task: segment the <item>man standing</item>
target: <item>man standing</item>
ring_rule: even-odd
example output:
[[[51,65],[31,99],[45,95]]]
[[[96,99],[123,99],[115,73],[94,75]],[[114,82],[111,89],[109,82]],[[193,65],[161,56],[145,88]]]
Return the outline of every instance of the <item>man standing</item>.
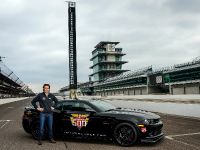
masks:
[[[52,94],[50,92],[50,85],[48,84],[44,84],[43,87],[43,93],[39,93],[31,102],[35,109],[36,109],[41,112],[40,113],[39,119],[40,121],[40,132],[38,140],[38,145],[42,145],[42,137],[43,137],[45,121],[47,122],[48,130],[48,134],[50,143],[56,143],[56,142],[53,138],[53,126],[52,128],[53,122],[53,114],[52,110],[54,109],[53,107],[58,101],[56,97]],[[36,104],[38,101],[39,105],[37,106]]]

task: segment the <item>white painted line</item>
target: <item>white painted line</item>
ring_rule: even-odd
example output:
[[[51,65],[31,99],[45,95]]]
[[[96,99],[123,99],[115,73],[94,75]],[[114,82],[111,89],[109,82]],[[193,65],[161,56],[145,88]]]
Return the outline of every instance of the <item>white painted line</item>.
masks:
[[[183,136],[196,135],[200,134],[200,132],[195,132],[197,133],[191,133],[185,134],[171,135],[165,136],[166,138],[170,138]]]
[[[165,136],[166,139],[173,140],[173,138],[169,136]]]
[[[12,120],[0,120],[0,122],[3,122],[4,123],[0,128],[2,128]]]
[[[174,139],[167,136],[164,136],[168,139],[179,143],[189,146],[194,148],[192,149],[195,150],[193,149],[199,150],[199,147],[195,146],[191,144],[188,144],[188,143],[177,140]]]
[[[13,120],[0,120],[0,122],[8,121],[6,122],[8,122]]]
[[[15,107],[8,107],[8,109],[13,109]]]
[[[1,127],[2,128],[9,122],[5,122]]]

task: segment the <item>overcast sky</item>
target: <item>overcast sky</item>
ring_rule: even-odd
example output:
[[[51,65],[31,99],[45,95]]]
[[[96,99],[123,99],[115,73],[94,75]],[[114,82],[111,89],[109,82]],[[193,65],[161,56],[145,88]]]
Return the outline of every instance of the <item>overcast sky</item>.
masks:
[[[132,70],[152,65],[154,69],[156,68],[168,66],[193,60],[195,57],[200,56],[200,0],[97,0],[78,0],[76,4],[77,26],[77,50],[78,72],[78,82],[88,81],[88,76],[92,71],[88,68],[93,64],[89,60],[91,57],[91,53],[97,43],[101,41],[120,41],[119,47],[123,47],[123,52],[127,54],[123,59],[129,62],[122,68]],[[56,92],[62,87],[68,85],[68,32],[67,11],[68,7],[67,3],[62,0],[0,0],[0,56],[5,56],[4,63],[26,84],[35,92],[40,92],[43,83],[51,83],[51,92]]]

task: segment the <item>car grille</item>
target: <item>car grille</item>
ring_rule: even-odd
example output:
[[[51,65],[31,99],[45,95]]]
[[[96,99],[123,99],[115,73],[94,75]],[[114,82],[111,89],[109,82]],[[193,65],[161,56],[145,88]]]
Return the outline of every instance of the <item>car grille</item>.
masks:
[[[160,119],[148,119],[149,124],[155,124],[159,123]]]
[[[158,135],[162,133],[161,129],[156,129],[158,130],[154,130],[149,132],[149,136],[154,136]]]

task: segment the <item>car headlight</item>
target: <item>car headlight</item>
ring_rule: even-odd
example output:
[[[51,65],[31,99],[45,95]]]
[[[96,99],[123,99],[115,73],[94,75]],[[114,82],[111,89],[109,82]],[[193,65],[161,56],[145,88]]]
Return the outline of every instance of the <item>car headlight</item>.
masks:
[[[147,126],[148,125],[150,124],[149,120],[145,119],[144,122]]]

